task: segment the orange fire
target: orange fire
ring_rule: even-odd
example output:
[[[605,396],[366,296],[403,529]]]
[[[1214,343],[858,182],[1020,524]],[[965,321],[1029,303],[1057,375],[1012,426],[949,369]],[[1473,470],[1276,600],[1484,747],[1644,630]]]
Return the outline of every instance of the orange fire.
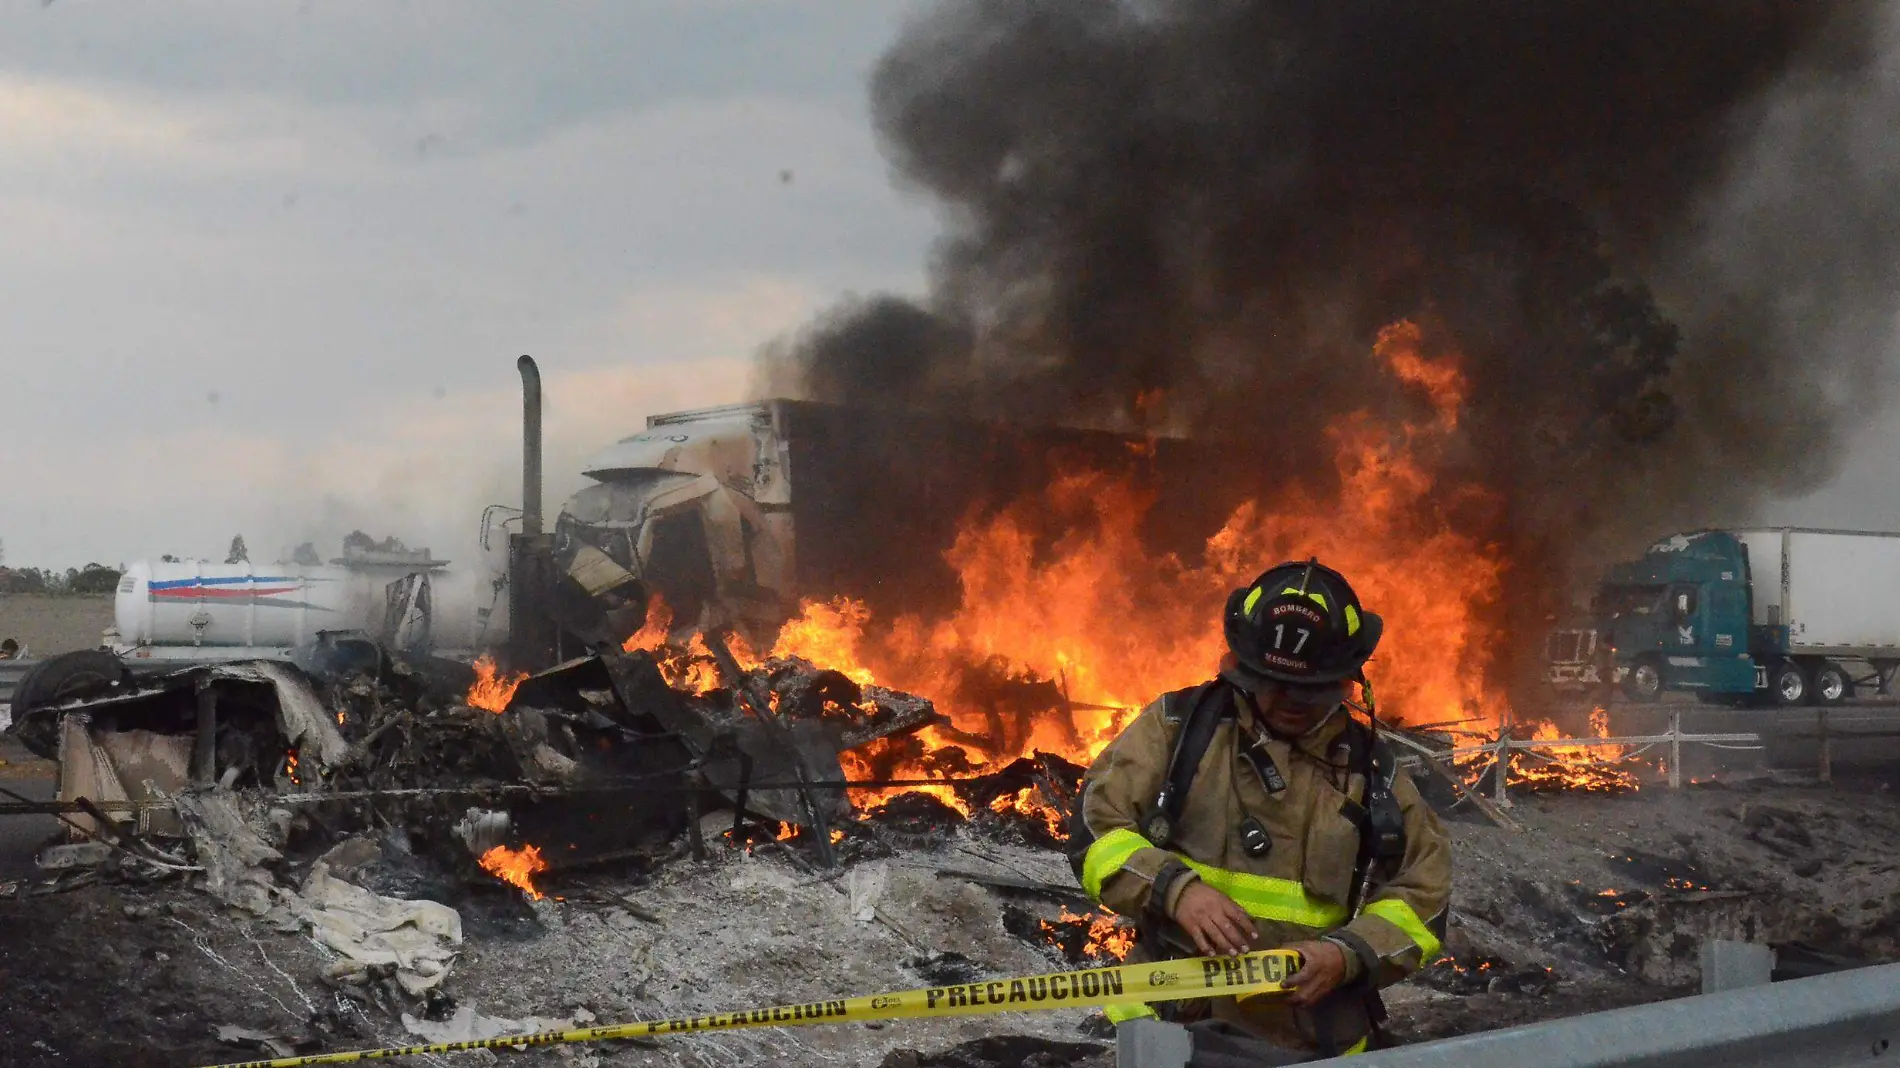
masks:
[[[886,759],[888,753],[904,751],[907,742],[916,741],[926,754],[952,745],[929,726],[914,735],[913,739],[879,739],[857,750],[839,753],[840,765],[848,780],[861,782],[896,777],[933,778],[934,770],[914,759]],[[847,789],[847,797],[855,808],[868,815],[896,796],[907,793],[927,794],[966,818],[973,814],[972,807],[950,786],[925,785],[913,787],[865,787]],[[886,765],[897,767],[896,775],[881,769]]]
[[[531,876],[549,870],[549,865],[535,845],[526,845],[519,851],[498,844],[484,853],[478,861],[480,867],[496,877],[516,887],[537,902],[546,896],[534,887]]]
[[[965,526],[946,556],[961,578],[961,607],[939,622],[905,616],[880,623],[854,601],[808,602],[774,651],[798,652],[857,678],[928,696],[963,734],[989,739],[971,758],[994,765],[1041,748],[1086,764],[1148,700],[1209,677],[1224,649],[1218,612],[1225,595],[1272,563],[1314,555],[1350,576],[1365,603],[1388,619],[1385,637],[1371,669],[1382,715],[1403,722],[1457,725],[1473,732],[1495,728],[1509,712],[1503,698],[1485,682],[1498,638],[1485,611],[1498,599],[1505,562],[1499,550],[1456,529],[1448,507],[1490,496],[1481,486],[1442,482],[1435,472],[1469,388],[1455,356],[1430,353],[1420,328],[1403,321],[1380,333],[1375,361],[1404,388],[1418,392],[1432,414],[1419,422],[1382,423],[1367,412],[1348,413],[1329,427],[1343,493],[1326,500],[1303,488],[1238,508],[1195,559],[1153,556],[1137,534],[1151,500],[1127,480],[1091,470],[1062,476],[1042,494]],[[1039,716],[1026,725],[998,724],[992,710],[967,690],[971,665],[990,664],[1019,679],[1058,680],[1070,702],[1110,709]],[[928,759],[882,768],[885,774],[929,774]],[[926,755],[949,740],[924,732]]]
[[[300,758],[298,749],[292,748],[287,751],[285,757],[284,774],[293,784],[302,785],[299,773]]]
[[[802,616],[785,624],[781,629],[772,652],[774,657],[801,657],[816,665],[839,671],[861,686],[875,684],[873,672],[864,667],[858,646],[863,632],[870,619],[870,613],[859,603],[847,599],[830,603],[808,603]]]
[[[1088,934],[1082,950],[1085,957],[1097,960],[1123,960],[1134,946],[1135,930],[1112,914],[1106,913],[1077,914],[1063,906],[1057,922],[1039,921],[1044,936],[1052,941],[1056,940],[1061,925],[1089,924]]]
[[[656,594],[649,599],[644,623],[641,629],[627,639],[623,644],[623,650],[627,652],[645,651],[656,652],[668,643],[669,631],[674,615],[662,598]]]
[[[669,686],[698,695],[710,693],[723,685],[717,663],[701,634],[694,634],[685,646],[676,645],[669,639],[674,614],[662,597],[655,593],[649,600],[643,627],[623,643],[623,650],[629,652],[644,651],[653,655],[658,669]],[[745,659],[734,649],[735,657],[745,664]]]
[[[1012,794],[1000,795],[990,802],[991,810],[1000,814],[1012,813],[1041,820],[1049,834],[1054,838],[1061,839],[1066,837],[1066,816],[1061,810],[1045,802],[1035,786],[1027,786]]]
[[[477,677],[468,692],[466,699],[468,705],[473,708],[479,708],[499,714],[505,711],[519,686],[527,677],[527,673],[516,673],[504,676],[498,673],[497,664],[491,656],[483,654],[473,664]]]
[[[1556,746],[1512,753],[1511,782],[1531,787],[1550,786],[1591,792],[1632,791],[1640,789],[1636,774],[1621,765],[1628,755],[1627,747],[1619,745],[1578,746]],[[1611,738],[1608,711],[1599,707],[1589,717],[1591,735],[1597,739]],[[1568,737],[1548,720],[1535,725],[1533,741],[1557,741]]]

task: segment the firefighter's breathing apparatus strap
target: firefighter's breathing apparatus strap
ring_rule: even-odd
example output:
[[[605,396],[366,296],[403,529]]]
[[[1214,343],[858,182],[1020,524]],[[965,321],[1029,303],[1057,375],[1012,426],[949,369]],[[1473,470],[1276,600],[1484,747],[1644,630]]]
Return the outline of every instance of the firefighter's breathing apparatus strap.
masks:
[[[1154,845],[1165,849],[1171,840],[1197,770],[1221,722],[1233,713],[1232,694],[1217,678],[1185,693],[1171,692],[1164,697],[1164,715],[1171,710],[1169,703],[1177,699],[1187,701],[1188,711],[1183,719],[1162,786],[1143,825],[1144,836]]]
[[[863,1022],[1073,1008],[1104,1008],[1149,1002],[1216,997],[1252,996],[1283,992],[1285,979],[1300,968],[1299,954],[1284,950],[1268,950],[1221,958],[1191,958],[1079,970],[809,1003],[730,1011],[697,1016],[487,1039],[289,1057],[224,1064],[216,1068],[292,1068],[474,1050],[569,1044],[751,1028]]]

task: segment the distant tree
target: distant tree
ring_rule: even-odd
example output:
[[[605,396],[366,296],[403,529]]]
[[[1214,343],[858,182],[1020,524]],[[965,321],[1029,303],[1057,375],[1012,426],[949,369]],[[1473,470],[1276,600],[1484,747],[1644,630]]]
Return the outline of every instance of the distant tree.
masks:
[[[240,533],[234,536],[231,542],[225,563],[229,565],[249,562],[248,550]]]
[[[66,587],[71,592],[77,594],[102,594],[115,592],[119,584],[122,574],[121,570],[96,563],[89,563],[82,569],[68,569]]]
[[[161,562],[170,563],[179,563],[180,559],[172,554],[164,554],[161,558]]]
[[[312,542],[304,542],[296,547],[292,556],[292,562],[297,565],[309,567],[320,566],[323,562]]]
[[[12,569],[0,567],[0,592],[16,594],[29,594],[44,593],[48,591],[48,583],[46,574],[38,568]]]

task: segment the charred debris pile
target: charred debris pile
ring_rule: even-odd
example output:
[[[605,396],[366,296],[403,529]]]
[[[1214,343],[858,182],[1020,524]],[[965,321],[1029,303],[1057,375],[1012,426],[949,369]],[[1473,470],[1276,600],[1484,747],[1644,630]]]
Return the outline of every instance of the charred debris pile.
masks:
[[[720,850],[772,853],[813,876],[895,854],[942,851],[962,827],[994,843],[1057,849],[1082,768],[1048,753],[926,783],[883,773],[943,719],[926,699],[857,682],[799,659],[773,658],[742,669],[716,639],[718,671],[668,682],[676,652],[600,652],[529,676],[435,657],[402,656],[369,641],[344,638],[306,647],[289,663],[253,660],[124,679],[27,714],[12,729],[31,748],[60,762],[61,841],[41,850],[42,875],[10,892],[43,895],[109,878],[185,882],[284,931],[304,930],[338,954],[341,981],[363,985],[392,1011],[427,1012],[457,952],[463,916],[541,920],[556,902],[615,887],[618,907],[637,906],[623,891],[662,865],[704,859]],[[1077,961],[1126,952],[1126,936],[1069,886],[1003,878],[1044,907],[1011,911],[1010,931]]]
[[[61,841],[41,850],[41,874],[0,893],[42,896],[110,879],[180,888],[265,929],[300,935],[321,947],[323,979],[339,995],[423,1035],[453,1024],[460,997],[494,997],[491,974],[462,961],[472,940],[545,939],[557,958],[573,940],[556,932],[595,916],[656,929],[676,921],[682,894],[719,893],[721,861],[763,860],[751,876],[846,895],[858,923],[858,899],[882,884],[964,886],[987,904],[956,898],[929,921],[905,915],[894,920],[918,981],[990,973],[999,938],[1032,954],[1077,965],[1115,961],[1132,948],[1132,931],[1121,919],[1093,909],[1058,857],[1083,768],[1048,751],[1008,760],[1017,712],[1063,694],[1031,678],[1001,693],[988,732],[956,728],[927,701],[791,657],[758,658],[700,634],[686,646],[596,653],[532,674],[394,651],[364,639],[334,638],[303,649],[290,662],[244,661],[127,678],[25,713],[12,729],[31,749],[59,758]],[[1421,735],[1407,747],[1426,795],[1447,814],[1487,826],[1501,817]],[[1531,968],[1508,931],[1454,945],[1427,981],[1459,997],[1508,959]],[[916,922],[940,923],[950,933],[916,938]],[[1544,980],[1522,994],[1550,1005]],[[837,930],[842,947],[863,937]],[[894,922],[868,905],[874,923]]]

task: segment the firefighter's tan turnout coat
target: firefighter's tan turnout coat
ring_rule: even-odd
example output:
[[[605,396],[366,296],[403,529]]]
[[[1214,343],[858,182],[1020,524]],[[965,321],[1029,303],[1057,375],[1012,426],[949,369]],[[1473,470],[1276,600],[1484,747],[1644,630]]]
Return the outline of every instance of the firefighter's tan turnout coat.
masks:
[[[1324,1035],[1335,1050],[1357,1050],[1371,1028],[1361,979],[1377,989],[1397,981],[1438,957],[1444,935],[1451,876],[1450,844],[1440,822],[1403,769],[1397,769],[1391,788],[1404,819],[1405,847],[1402,859],[1374,867],[1374,880],[1357,917],[1346,914],[1359,850],[1359,827],[1350,814],[1366,797],[1364,777],[1351,759],[1347,731],[1363,732],[1342,708],[1297,740],[1273,738],[1255,721],[1248,701],[1236,701],[1236,716],[1220,724],[1195,775],[1166,850],[1144,838],[1144,821],[1161,787],[1191,699],[1185,691],[1173,701],[1159,700],[1146,707],[1096,759],[1085,777],[1073,849],[1085,891],[1103,905],[1158,931],[1165,955],[1194,955],[1191,940],[1168,920],[1186,887],[1199,880],[1228,895],[1255,919],[1254,949],[1277,948],[1330,935],[1347,950],[1348,984],[1317,1013],[1293,1010],[1281,996],[1216,1002],[1203,1008],[1270,1040],[1304,1050],[1318,1048]],[[1238,747],[1259,744],[1282,776],[1286,788],[1272,793]],[[1263,825],[1273,844],[1266,856],[1254,858],[1245,853],[1238,830],[1249,816]],[[1143,1011],[1138,1008],[1111,1014],[1119,1022]],[[1165,901],[1153,900],[1157,880],[1165,886]],[[1153,952],[1157,940],[1147,939],[1141,952]]]

